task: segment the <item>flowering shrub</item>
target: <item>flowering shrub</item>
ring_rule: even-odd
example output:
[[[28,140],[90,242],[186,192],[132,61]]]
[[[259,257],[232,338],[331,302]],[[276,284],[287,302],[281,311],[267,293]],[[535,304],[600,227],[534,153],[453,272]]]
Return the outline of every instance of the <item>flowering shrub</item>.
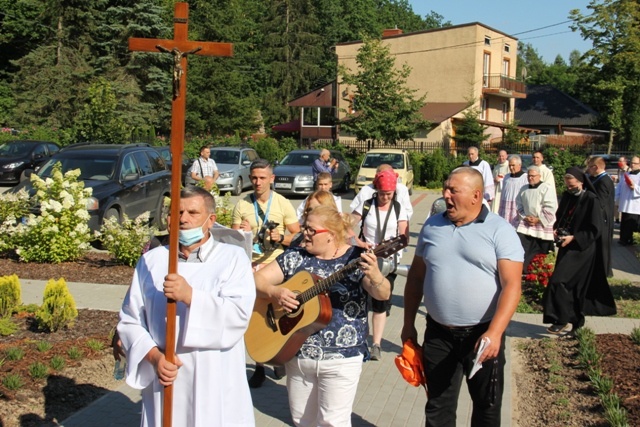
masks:
[[[17,193],[10,193],[6,192],[0,195],[0,252],[13,251],[16,246],[15,241],[16,229],[21,219],[29,214],[29,197],[27,191],[22,189]]]
[[[15,229],[15,236],[16,252],[22,261],[29,262],[52,262],[56,263],[78,259],[90,247],[89,243],[92,237],[88,226],[89,216],[86,206],[88,197],[92,194],[91,188],[85,189],[83,182],[76,182],[81,170],[72,170],[62,175],[60,163],[54,165],[52,177],[43,180],[36,174],[31,174],[31,182],[36,191],[35,202],[39,204],[40,212],[38,216],[31,214],[27,217],[23,224],[18,224]]]
[[[555,252],[550,252],[547,254],[539,254],[534,257],[527,268],[527,272],[525,276],[525,286],[532,290],[535,296],[540,300],[552,274],[555,266],[556,256]]]
[[[134,266],[139,258],[145,245],[157,231],[157,228],[148,226],[150,214],[149,212],[145,212],[134,220],[130,220],[125,213],[121,223],[116,217],[105,219],[100,231],[95,233],[95,235],[109,253],[113,255],[117,262],[130,266]]]
[[[230,228],[232,224],[232,213],[234,207],[231,202],[231,195],[228,191],[224,196],[214,196],[216,204],[216,222],[220,224]]]

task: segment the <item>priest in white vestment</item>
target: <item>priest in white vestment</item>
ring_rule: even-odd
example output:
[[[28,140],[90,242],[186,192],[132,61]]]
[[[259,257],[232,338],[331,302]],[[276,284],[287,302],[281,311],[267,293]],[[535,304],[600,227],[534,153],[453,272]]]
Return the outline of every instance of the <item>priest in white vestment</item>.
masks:
[[[557,199],[549,184],[541,181],[541,176],[539,167],[532,165],[527,169],[528,185],[522,187],[516,199],[517,210],[520,218],[520,222],[516,230],[525,251],[525,260],[523,266],[525,273],[533,257],[538,254],[546,254],[554,250],[553,239],[553,226],[556,220]]]
[[[495,195],[491,205],[491,211],[497,214],[499,210],[501,193],[502,189],[502,182],[505,176],[509,173],[508,160],[508,155],[506,150],[499,150],[497,162],[493,169],[492,174],[494,179],[495,191]]]
[[[470,166],[478,171],[482,174],[484,186],[484,192],[483,197],[489,204],[491,207],[491,203],[495,196],[495,187],[491,167],[488,162],[479,158],[479,149],[473,146],[468,148],[468,160],[462,164],[466,166]]]
[[[128,362],[126,380],[129,386],[142,390],[142,426],[162,426],[163,385],[173,384],[173,425],[184,427],[211,426],[255,426],[254,413],[245,371],[245,350],[243,338],[254,306],[256,290],[249,258],[240,247],[214,241],[208,229],[215,223],[215,202],[208,191],[191,186],[182,190],[180,201],[180,260],[177,274],[167,274],[169,254],[168,247],[164,246],[153,249],[142,256],[136,267],[132,283],[123,303],[118,330]],[[168,362],[164,357],[167,297],[177,301],[175,364]]]
[[[520,221],[517,209],[516,200],[517,196],[522,188],[528,184],[527,175],[522,169],[521,158],[517,155],[513,155],[509,157],[509,165],[510,173],[506,175],[502,183],[502,191],[499,210],[498,214],[510,223],[516,230]]]

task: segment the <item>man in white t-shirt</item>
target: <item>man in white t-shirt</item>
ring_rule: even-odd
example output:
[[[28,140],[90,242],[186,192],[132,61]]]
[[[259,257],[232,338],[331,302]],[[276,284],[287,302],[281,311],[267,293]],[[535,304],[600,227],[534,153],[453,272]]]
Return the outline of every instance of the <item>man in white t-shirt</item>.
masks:
[[[203,181],[203,187],[209,192],[212,188],[219,176],[219,172],[216,164],[214,160],[210,158],[210,148],[207,146],[203,146],[200,151],[200,157],[195,160],[190,170],[190,176],[196,183],[199,181]]]
[[[408,217],[406,211],[401,206],[395,196],[397,185],[397,174],[392,170],[387,169],[377,173],[373,182],[376,192],[376,197],[365,201],[351,213],[361,224],[361,236],[367,244],[374,246],[390,238],[404,234],[409,238]],[[391,299],[382,302],[372,298],[372,335],[371,360],[381,360],[381,341],[386,321],[391,305]],[[390,281],[392,292],[396,273],[392,272],[385,277]],[[400,254],[394,256],[395,266],[399,262]]]

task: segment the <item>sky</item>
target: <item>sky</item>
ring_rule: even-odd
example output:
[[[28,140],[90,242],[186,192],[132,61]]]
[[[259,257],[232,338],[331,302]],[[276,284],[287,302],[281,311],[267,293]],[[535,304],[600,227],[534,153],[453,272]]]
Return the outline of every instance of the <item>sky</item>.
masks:
[[[591,11],[585,7],[589,2],[585,0],[485,0],[409,0],[414,12],[423,17],[433,11],[443,16],[445,22],[449,21],[454,25],[463,24],[477,21],[516,38],[524,43],[529,43],[534,47],[545,62],[552,63],[559,53],[568,62],[570,51],[577,50],[583,53],[591,47],[591,42],[582,40],[579,33],[570,31],[570,21],[560,25],[553,25],[568,21],[569,11],[573,9],[580,9],[583,15],[587,15]],[[537,28],[552,26],[548,28],[537,30]],[[528,31],[524,34],[516,34]]]

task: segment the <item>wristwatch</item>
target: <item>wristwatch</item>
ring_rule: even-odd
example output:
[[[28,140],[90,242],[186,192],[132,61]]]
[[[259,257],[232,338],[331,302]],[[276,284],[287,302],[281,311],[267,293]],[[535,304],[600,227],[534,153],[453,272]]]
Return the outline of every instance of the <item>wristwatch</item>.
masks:
[[[284,235],[280,235],[279,243],[282,244],[285,238],[285,236]]]

